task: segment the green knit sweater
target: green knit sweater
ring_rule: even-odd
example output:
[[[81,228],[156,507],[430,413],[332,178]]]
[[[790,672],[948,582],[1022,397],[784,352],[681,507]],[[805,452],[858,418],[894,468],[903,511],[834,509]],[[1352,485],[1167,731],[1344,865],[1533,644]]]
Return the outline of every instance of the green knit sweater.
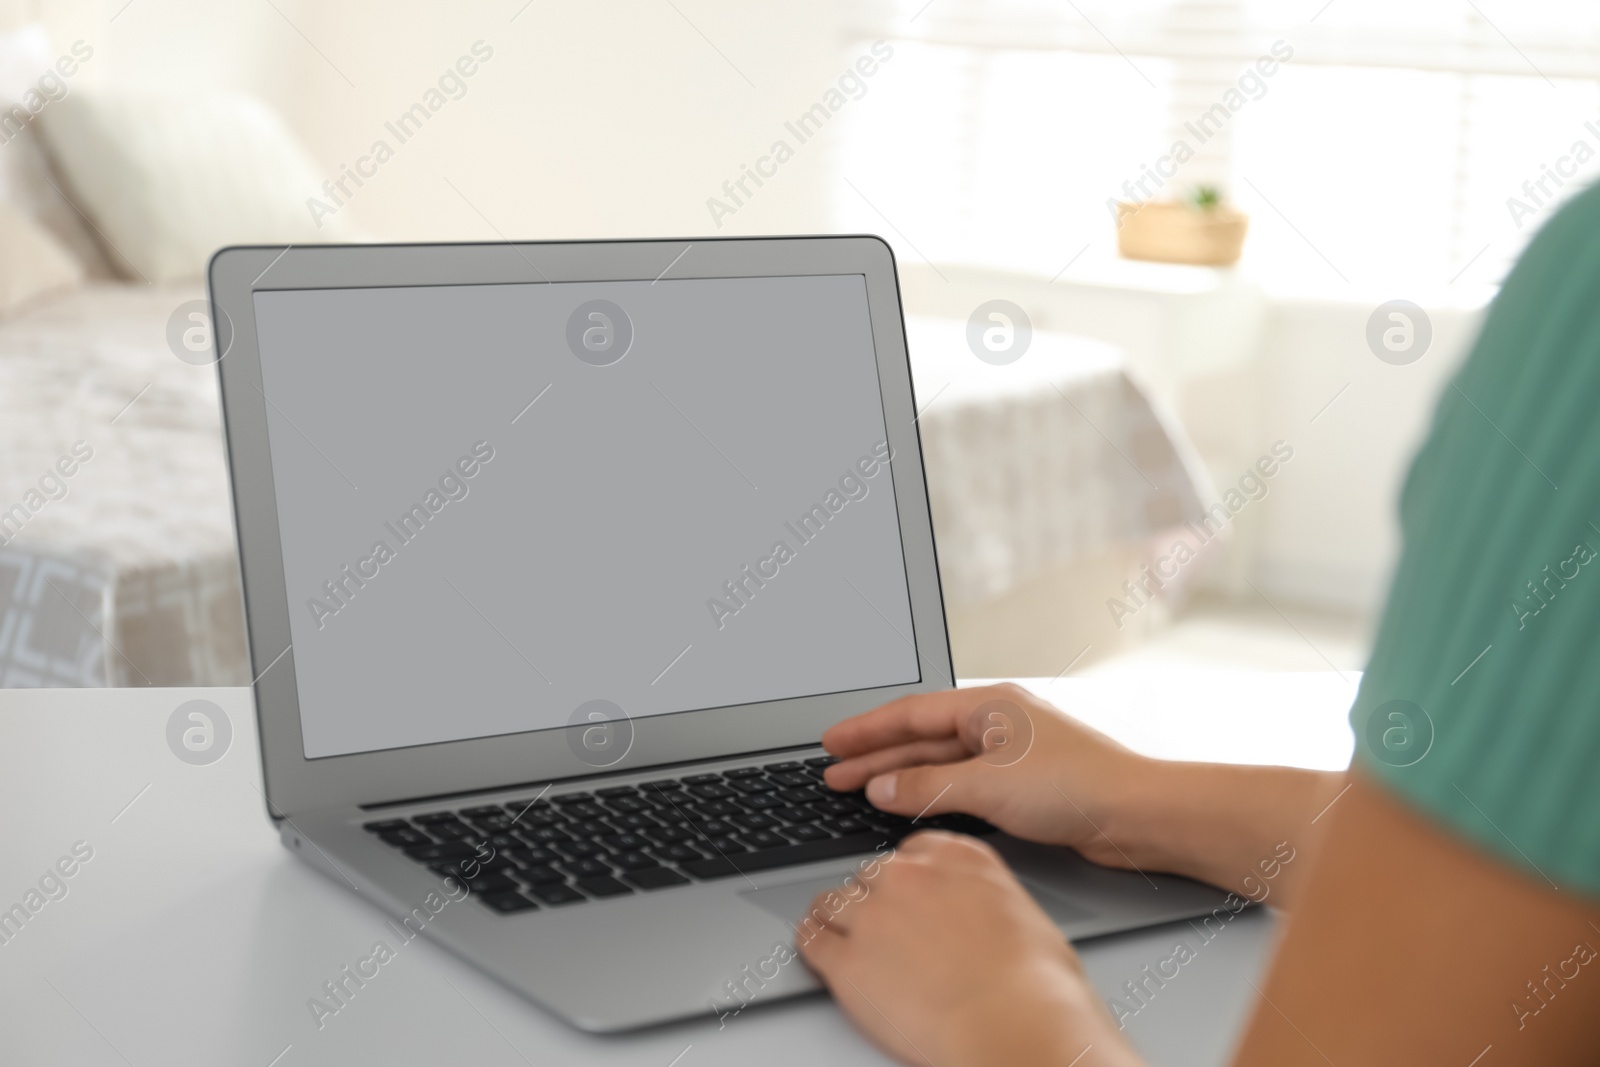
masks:
[[[1467,361],[1443,393],[1427,440],[1413,463],[1399,503],[1404,544],[1373,653],[1352,712],[1359,764],[1375,774],[1399,796],[1489,852],[1559,888],[1600,895],[1600,186],[1578,195],[1539,232],[1507,280]]]

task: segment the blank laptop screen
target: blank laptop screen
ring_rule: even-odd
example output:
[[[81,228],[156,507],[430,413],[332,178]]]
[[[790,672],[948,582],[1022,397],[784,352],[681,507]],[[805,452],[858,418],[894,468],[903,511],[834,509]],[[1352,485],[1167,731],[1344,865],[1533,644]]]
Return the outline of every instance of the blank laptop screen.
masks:
[[[315,758],[568,726],[601,705],[632,718],[917,682],[920,677],[864,277],[824,276],[259,291],[254,300],[305,754]]]

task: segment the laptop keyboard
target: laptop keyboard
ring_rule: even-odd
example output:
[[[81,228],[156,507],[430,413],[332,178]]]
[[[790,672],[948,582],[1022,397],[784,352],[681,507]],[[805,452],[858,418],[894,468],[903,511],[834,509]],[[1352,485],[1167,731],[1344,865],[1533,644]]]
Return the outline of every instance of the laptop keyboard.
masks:
[[[835,758],[824,756],[577,792],[368,822],[364,828],[442,877],[458,880],[492,911],[509,914],[624,895],[873,851],[920,829],[933,828],[976,834],[994,832],[987,822],[967,815],[941,815],[916,820],[875,810],[862,792],[836,793],[823,783],[822,772]]]

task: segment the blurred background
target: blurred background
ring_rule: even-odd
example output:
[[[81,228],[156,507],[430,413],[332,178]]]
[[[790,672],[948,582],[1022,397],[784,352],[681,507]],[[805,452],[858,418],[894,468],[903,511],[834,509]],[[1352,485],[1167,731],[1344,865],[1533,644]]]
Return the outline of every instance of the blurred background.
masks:
[[[1593,177],[1600,144],[1600,7],[1561,0],[906,0],[395,3],[288,0],[100,0],[0,4],[0,686],[245,684],[249,681],[201,270],[222,243],[667,237],[872,232],[890,241],[899,263],[954,654],[962,677],[1247,664],[1276,670],[1359,670],[1398,547],[1395,505],[1410,456],[1511,261],[1556,205]]]

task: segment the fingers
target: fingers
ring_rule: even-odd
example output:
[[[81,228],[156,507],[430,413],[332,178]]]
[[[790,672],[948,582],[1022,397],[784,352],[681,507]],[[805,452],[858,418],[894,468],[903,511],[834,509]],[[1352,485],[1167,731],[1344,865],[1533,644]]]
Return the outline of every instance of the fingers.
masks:
[[[829,752],[844,759],[885,748],[921,740],[953,738],[961,736],[961,723],[974,708],[995,696],[995,686],[914,694],[892,701],[874,710],[837,724],[824,733],[822,741]]]
[[[937,830],[923,830],[905,838],[897,848],[899,858],[915,861],[928,860],[945,869],[956,868],[982,870],[1004,867],[1004,862],[996,851],[986,843],[969,835]]]
[[[922,740],[878,750],[829,766],[825,772],[825,780],[831,789],[842,792],[850,792],[862,788],[870,779],[899,768],[927,764],[945,764],[968,758],[970,753],[962,741],[954,737],[937,740]]]
[[[970,759],[959,763],[904,768],[879,775],[867,783],[866,794],[869,801],[880,810],[913,818],[958,811],[985,817],[997,809],[1006,798],[1001,783],[997,782],[992,767],[980,761]]]
[[[825,983],[832,985],[831,977],[840,962],[847,945],[847,938],[830,926],[823,926],[814,931],[801,934],[796,940],[796,947],[803,960],[822,977]]]
[[[818,936],[825,931],[837,936],[847,936],[851,925],[850,914],[854,902],[845,896],[839,888],[823,890],[815,896],[797,925],[797,940],[803,940],[809,937]]]

